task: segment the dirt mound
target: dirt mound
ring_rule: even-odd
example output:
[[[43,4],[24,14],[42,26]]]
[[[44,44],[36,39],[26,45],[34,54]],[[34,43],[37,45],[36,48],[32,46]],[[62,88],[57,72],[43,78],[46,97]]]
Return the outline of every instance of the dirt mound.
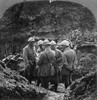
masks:
[[[37,97],[42,98],[46,93],[47,92],[43,92],[42,90],[42,92],[38,90],[36,86],[29,84],[27,80],[23,77],[19,75],[16,71],[13,71],[8,68],[3,69],[1,65],[0,68],[1,69],[0,72],[0,99],[5,98],[3,99],[16,98],[29,98],[33,99],[34,98],[39,98]]]
[[[95,94],[96,88],[96,81],[97,71],[89,74],[88,74],[85,76],[73,82],[70,86],[69,88],[68,86],[68,91],[70,91],[70,95],[69,93],[70,97],[69,100],[86,100],[84,98],[90,97],[90,94],[91,96],[94,92]]]

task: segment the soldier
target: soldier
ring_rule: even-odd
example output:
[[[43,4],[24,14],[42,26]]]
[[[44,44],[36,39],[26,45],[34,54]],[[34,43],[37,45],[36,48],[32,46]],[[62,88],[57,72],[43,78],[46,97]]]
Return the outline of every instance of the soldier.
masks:
[[[63,66],[61,71],[62,77],[62,81],[65,82],[65,86],[67,89],[68,85],[72,84],[71,83],[70,78],[72,71],[73,73],[75,63],[77,60],[76,52],[74,50],[70,49],[70,44],[69,46],[70,43],[66,40],[65,40],[60,43],[60,44],[64,51],[63,54]]]
[[[58,48],[57,50],[56,43],[55,41],[51,41],[51,49],[55,51],[55,57],[58,65],[60,66],[61,63],[62,65],[62,53]]]
[[[56,42],[52,40],[51,43],[51,49],[54,50],[55,54],[55,58],[56,62],[55,67],[56,70],[54,71],[56,72],[54,76],[55,80],[55,82],[54,85],[55,83],[54,89],[55,87],[55,91],[57,91],[57,88],[60,77],[60,71],[62,64],[62,53],[58,48],[57,50],[56,43]]]
[[[34,75],[34,70],[36,65],[36,61],[35,56],[36,58],[36,53],[34,47],[35,39],[32,37],[31,36],[28,40],[28,45],[23,48],[23,58],[26,66],[25,71],[25,76],[29,81],[31,84],[31,81]]]
[[[37,60],[39,57],[40,53],[44,51],[43,46],[43,41],[41,40],[39,40],[37,44],[38,44],[37,55]],[[38,81],[37,79],[37,86],[39,86],[41,82],[41,81],[40,77],[37,77]],[[39,71],[39,66],[37,64],[36,69],[38,73]]]
[[[47,40],[44,40],[43,45],[45,49],[44,51],[40,53],[39,60],[38,59],[37,63],[39,66],[39,77],[41,77],[41,82],[43,87],[47,89],[49,88],[49,81],[51,76],[54,72],[54,70],[52,70],[52,64],[54,63],[55,59],[55,52],[51,50],[50,45],[50,44],[49,40],[45,39]]]

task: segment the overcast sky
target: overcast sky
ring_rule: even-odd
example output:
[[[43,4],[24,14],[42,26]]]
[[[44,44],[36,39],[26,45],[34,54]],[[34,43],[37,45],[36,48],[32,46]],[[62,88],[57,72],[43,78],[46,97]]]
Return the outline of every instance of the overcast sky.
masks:
[[[73,2],[76,2],[84,5],[84,6],[88,7],[93,13],[95,16],[97,21],[97,0],[63,0],[63,1],[73,1]],[[16,3],[24,0],[0,0],[0,18],[2,15],[7,8]],[[34,1],[34,0],[30,0],[30,1]],[[27,0],[25,0],[26,2]],[[36,0],[35,1],[36,1]],[[37,0],[38,1],[38,0]]]

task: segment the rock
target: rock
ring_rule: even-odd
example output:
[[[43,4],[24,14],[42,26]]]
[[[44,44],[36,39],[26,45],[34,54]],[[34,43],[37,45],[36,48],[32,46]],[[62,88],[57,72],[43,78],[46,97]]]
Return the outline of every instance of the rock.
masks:
[[[70,92],[69,97],[70,95],[70,100],[81,100],[79,99],[83,100],[85,98],[89,98],[87,97],[92,98],[88,96],[93,95],[91,94],[95,93],[96,89],[96,81],[97,71],[94,72],[92,72],[81,78],[73,82],[68,88],[69,94]]]
[[[0,72],[0,99],[4,98],[2,99],[17,98],[27,98],[34,99],[40,97],[40,99],[44,97],[44,94],[45,95],[47,94],[46,91],[40,92],[43,90],[39,91],[41,90],[37,89],[39,87],[35,88],[37,87],[34,85],[29,84],[27,79],[26,79],[20,75],[15,71],[10,70],[12,69],[6,68],[1,71]],[[43,96],[41,96],[42,94]]]
[[[88,97],[84,98],[84,100],[97,100],[97,90],[93,93],[91,93],[93,94]]]

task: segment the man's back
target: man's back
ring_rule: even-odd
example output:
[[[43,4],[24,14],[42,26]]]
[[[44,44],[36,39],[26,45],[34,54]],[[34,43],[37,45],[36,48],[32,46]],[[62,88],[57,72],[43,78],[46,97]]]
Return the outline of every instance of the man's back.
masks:
[[[41,52],[40,55],[39,62],[42,63],[46,62],[46,64],[50,63],[50,62],[54,61],[55,57],[55,55],[54,51],[51,50],[49,51],[46,52],[46,51]]]
[[[66,57],[68,65],[71,67],[73,66],[74,62],[76,59],[76,52],[73,50],[69,48],[67,48],[63,53],[64,56]]]
[[[44,51],[40,53],[39,59],[37,63],[39,65],[40,69],[40,75],[43,76],[47,76],[51,75],[52,71],[51,73],[51,62],[52,64],[55,60],[55,55],[54,51],[50,50],[48,51]]]

